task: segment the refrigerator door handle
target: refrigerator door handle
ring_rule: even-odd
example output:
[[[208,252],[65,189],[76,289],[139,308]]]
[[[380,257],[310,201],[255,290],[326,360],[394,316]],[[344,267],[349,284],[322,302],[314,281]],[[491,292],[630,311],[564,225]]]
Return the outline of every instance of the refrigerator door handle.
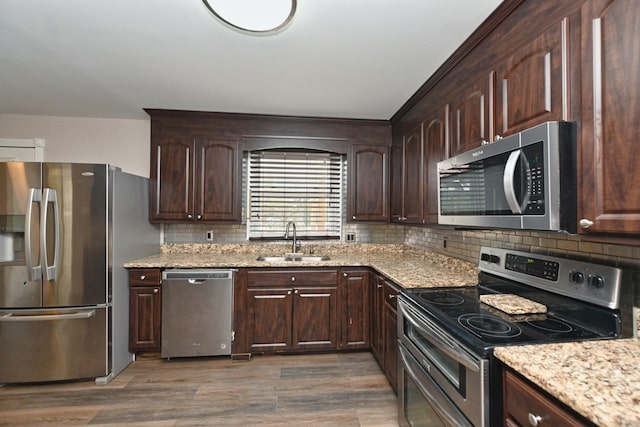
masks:
[[[57,274],[57,269],[59,265],[60,239],[60,221],[58,203],[56,190],[48,188],[43,189],[43,201],[42,199],[43,212],[41,218],[41,259],[43,260],[45,280],[50,281],[56,280]],[[49,204],[53,204],[54,228],[54,257],[52,265],[48,264],[47,244]]]
[[[28,192],[27,208],[25,222],[25,258],[27,270],[27,280],[29,281],[40,280],[42,271],[40,263],[34,267],[33,263],[33,257],[31,241],[32,229],[31,225],[33,216],[33,205],[36,203],[41,203],[42,197],[40,190],[35,188],[30,188]]]
[[[8,313],[0,316],[0,322],[21,322],[44,321],[59,320],[82,319],[87,319],[92,317],[96,314],[95,309],[79,311],[73,313],[57,314],[29,315],[16,315],[13,313]]]

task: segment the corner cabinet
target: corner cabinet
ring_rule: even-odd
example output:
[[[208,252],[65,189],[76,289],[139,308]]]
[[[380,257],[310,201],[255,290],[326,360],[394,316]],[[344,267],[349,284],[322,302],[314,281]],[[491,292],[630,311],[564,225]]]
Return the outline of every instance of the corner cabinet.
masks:
[[[161,288],[161,269],[130,269],[129,274],[130,297],[129,322],[129,350],[133,352],[140,351],[160,351],[161,341],[161,303],[162,299]]]
[[[352,144],[349,151],[347,165],[349,171],[348,188],[348,210],[347,217],[349,221],[364,221],[389,222],[389,146],[383,145],[366,145]]]
[[[241,218],[241,175],[242,155],[239,141],[211,138],[196,138],[166,135],[153,135],[151,146],[151,162],[150,221],[168,221],[239,222]]]
[[[583,3],[582,10],[582,115],[581,139],[579,151],[580,159],[579,203],[578,208],[579,234],[602,233],[636,235],[640,234],[640,174],[637,169],[640,164],[640,152],[637,148],[640,138],[640,41],[638,34],[640,23],[640,3],[636,0],[593,0]]]

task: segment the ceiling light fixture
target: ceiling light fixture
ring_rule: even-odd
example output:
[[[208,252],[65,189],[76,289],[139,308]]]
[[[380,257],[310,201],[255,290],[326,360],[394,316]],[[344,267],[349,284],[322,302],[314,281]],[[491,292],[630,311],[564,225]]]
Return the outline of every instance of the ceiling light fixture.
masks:
[[[297,4],[297,0],[202,0],[204,4],[215,17],[228,26],[243,33],[253,35],[269,35],[276,34],[284,30],[291,22],[296,11]]]

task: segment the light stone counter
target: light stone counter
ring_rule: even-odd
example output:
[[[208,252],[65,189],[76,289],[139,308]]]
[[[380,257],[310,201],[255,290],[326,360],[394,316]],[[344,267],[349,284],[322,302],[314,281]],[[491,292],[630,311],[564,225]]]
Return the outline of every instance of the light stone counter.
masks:
[[[253,267],[335,267],[354,266],[372,267],[399,285],[406,288],[431,287],[470,286],[477,284],[477,267],[468,262],[435,253],[423,251],[403,245],[343,244],[314,246],[317,255],[328,255],[331,259],[327,261],[315,262],[267,262],[255,260],[260,255],[284,255],[291,247],[287,245],[263,245],[171,244],[164,244],[159,254],[126,263],[125,268],[230,268]]]
[[[628,339],[589,341],[576,343],[567,343],[502,347],[496,348],[493,353],[501,360],[540,387],[599,426],[640,426],[640,371],[637,367],[640,356],[640,339]]]

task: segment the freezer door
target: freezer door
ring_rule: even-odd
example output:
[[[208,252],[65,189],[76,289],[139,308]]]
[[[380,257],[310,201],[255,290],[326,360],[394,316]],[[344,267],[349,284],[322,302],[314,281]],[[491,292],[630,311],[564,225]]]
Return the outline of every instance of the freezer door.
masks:
[[[0,353],[0,383],[32,382],[53,381],[87,378],[103,377],[109,373],[107,334],[108,306],[87,308],[56,310],[34,310],[0,311],[0,342],[2,346]]]
[[[84,164],[69,164],[43,163],[43,186],[41,228],[42,241],[41,246],[43,265],[43,307],[88,306],[109,303],[108,276],[108,194],[107,189],[108,169],[107,165]]]
[[[42,289],[40,259],[40,233],[41,163],[0,162],[0,308],[40,307],[42,303]]]

